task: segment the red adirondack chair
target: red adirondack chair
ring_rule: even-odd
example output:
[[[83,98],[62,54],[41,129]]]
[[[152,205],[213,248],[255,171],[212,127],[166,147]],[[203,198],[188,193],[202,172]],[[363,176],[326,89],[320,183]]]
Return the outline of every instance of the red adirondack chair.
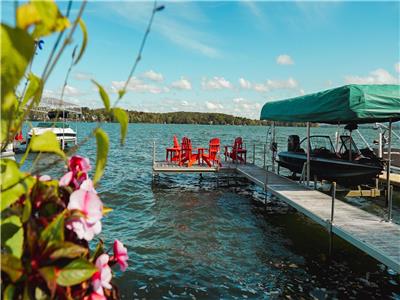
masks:
[[[181,159],[179,164],[182,165],[186,163],[187,163],[187,166],[190,167],[197,161],[198,161],[198,154],[192,153],[193,150],[191,141],[189,138],[185,137],[182,139],[181,152]]]
[[[166,148],[166,161],[172,161],[170,162],[177,161],[179,162],[180,158],[181,146],[180,148],[179,142],[176,136],[177,135],[174,135],[173,140],[173,147],[170,147]]]
[[[211,165],[217,164],[220,166],[222,166],[219,155],[220,149],[220,139],[218,138],[214,138],[210,140],[209,145],[208,153],[202,155],[202,159],[207,163],[207,165],[211,167]]]
[[[247,151],[243,146],[243,141],[241,137],[237,137],[234,142],[233,146],[225,146],[225,154],[224,152],[226,162],[227,158],[231,158],[234,162],[241,162],[246,163],[247,155]],[[229,151],[230,149],[231,147],[231,151]]]

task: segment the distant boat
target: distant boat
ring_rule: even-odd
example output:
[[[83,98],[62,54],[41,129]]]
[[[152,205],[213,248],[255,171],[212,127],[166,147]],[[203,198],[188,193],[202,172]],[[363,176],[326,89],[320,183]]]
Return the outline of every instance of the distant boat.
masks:
[[[3,151],[1,151],[0,158],[3,159],[10,159],[15,160],[15,152],[13,150],[13,144],[9,142]]]
[[[77,145],[77,134],[67,123],[63,122],[40,122],[28,132],[27,140],[29,145],[29,143],[33,135],[40,135],[48,131],[52,132],[56,135],[58,140],[63,148],[70,144]]]

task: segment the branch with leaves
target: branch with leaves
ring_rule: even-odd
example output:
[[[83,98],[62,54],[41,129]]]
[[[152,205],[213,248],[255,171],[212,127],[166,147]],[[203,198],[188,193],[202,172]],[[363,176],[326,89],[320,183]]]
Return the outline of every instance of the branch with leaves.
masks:
[[[47,132],[33,136],[27,149],[19,164],[11,160],[1,158],[1,230],[2,236],[1,259],[1,291],[3,299],[52,299],[56,298],[75,299],[119,299],[117,287],[112,282],[112,267],[118,264],[123,272],[127,267],[128,256],[127,250],[120,241],[114,240],[112,253],[104,249],[103,241],[99,241],[94,251],[90,251],[89,244],[101,231],[101,219],[111,210],[104,205],[95,189],[105,170],[109,146],[109,139],[99,123],[90,135],[86,137],[66,154],[60,148],[60,144],[53,132]],[[16,27],[1,24],[1,126],[0,139],[3,150],[21,128],[23,122],[30,111],[40,104],[43,88],[63,53],[70,44],[79,24],[83,38],[80,48],[74,47],[71,63],[66,73],[61,96],[63,98],[71,70],[79,61],[85,52],[88,36],[85,24],[82,19],[86,1],[81,2],[77,17],[71,22],[69,17],[72,1],[68,3],[67,12],[64,16],[53,1],[32,1],[19,5],[16,1]],[[156,12],[162,9],[155,2],[150,21],[140,47],[138,56],[128,78],[123,92],[120,91],[113,107],[111,107],[109,96],[101,85],[94,81],[107,112],[121,123],[121,145],[126,139],[128,118],[124,110],[115,106],[125,93],[130,79],[139,61]],[[57,33],[57,38],[40,77],[30,72],[38,41],[42,38]],[[36,170],[36,175],[20,171],[30,151],[39,153],[35,162],[40,159],[40,152],[51,152],[59,158]],[[79,147],[93,136],[97,139],[97,155],[93,180],[88,176],[91,169],[89,159],[77,155],[70,157]],[[69,170],[59,179],[42,175],[47,169],[63,160]],[[20,82],[26,78],[21,95],[17,98],[16,91]]]

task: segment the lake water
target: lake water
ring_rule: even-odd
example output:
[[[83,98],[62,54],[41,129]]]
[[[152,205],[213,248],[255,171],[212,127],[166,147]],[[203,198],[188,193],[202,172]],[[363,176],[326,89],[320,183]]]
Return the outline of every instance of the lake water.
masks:
[[[242,178],[230,178],[229,186],[224,179],[218,187],[214,175],[164,175],[155,183],[152,179],[152,144],[156,140],[156,152],[159,159],[165,158],[165,147],[172,145],[172,138],[175,133],[180,140],[184,134],[192,139],[194,147],[206,146],[210,138],[219,137],[223,144],[231,144],[235,136],[242,136],[250,151],[252,143],[257,142],[257,161],[262,164],[262,144],[266,139],[267,127],[231,126],[130,124],[125,147],[119,146],[119,128],[117,124],[104,124],[103,128],[109,133],[111,144],[107,168],[98,190],[105,205],[114,209],[103,220],[103,231],[100,236],[110,245],[116,237],[127,246],[130,258],[127,272],[117,274],[117,282],[123,299],[253,299],[304,298],[329,299],[333,298],[354,299],[400,299],[400,282],[399,277],[379,263],[349,244],[337,238],[333,242],[333,253],[329,256],[329,234],[323,229],[286,205],[273,198],[266,208],[261,202],[265,199],[262,191]],[[383,199],[370,199],[356,198],[345,200],[364,209],[383,216]],[[286,149],[287,134],[298,134],[304,138],[306,128],[277,128],[279,150]],[[79,154],[89,157],[94,167],[96,154],[95,139],[80,147]],[[81,140],[96,126],[91,123],[76,124]],[[312,128],[312,133],[334,135],[334,127]],[[396,223],[400,220],[400,197],[396,192],[394,215]],[[364,128],[360,132],[370,141],[377,137],[377,131]],[[31,153],[25,168],[29,169],[36,155]],[[53,176],[61,176],[61,170],[54,169],[47,172]]]

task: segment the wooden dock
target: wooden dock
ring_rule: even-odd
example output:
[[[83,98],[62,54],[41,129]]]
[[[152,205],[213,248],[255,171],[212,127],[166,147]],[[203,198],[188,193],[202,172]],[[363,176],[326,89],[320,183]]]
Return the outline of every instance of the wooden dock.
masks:
[[[390,173],[390,177],[391,183],[392,185],[399,188],[400,186],[400,174],[394,173]],[[386,173],[384,173],[379,176],[379,180],[382,182],[386,182],[386,177],[387,179]]]
[[[287,178],[266,170],[253,164],[235,164],[229,163],[220,168],[217,167],[193,166],[189,168],[156,161],[153,165],[153,171],[157,173],[174,172],[190,172],[194,173],[211,172],[220,172],[235,171],[244,176],[257,185],[270,192],[311,219],[334,233],[395,271],[400,274],[400,225],[390,222],[386,222],[379,217],[337,199],[334,200],[334,218],[331,225],[332,197],[323,193],[305,186]]]

